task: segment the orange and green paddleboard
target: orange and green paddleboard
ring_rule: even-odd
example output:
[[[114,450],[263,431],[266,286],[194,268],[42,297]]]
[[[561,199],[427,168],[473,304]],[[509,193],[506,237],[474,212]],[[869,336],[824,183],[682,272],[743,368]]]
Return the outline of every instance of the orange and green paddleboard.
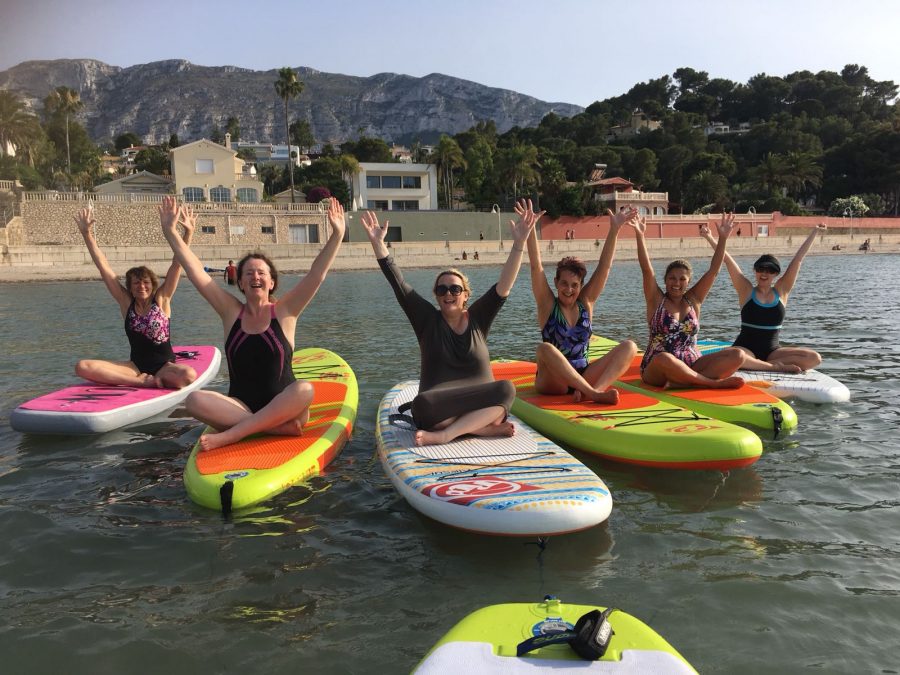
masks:
[[[358,388],[355,375],[349,366],[340,356],[322,348],[305,348],[294,352],[292,362],[295,376],[312,384],[315,390],[308,423],[304,426],[302,435],[294,437],[265,435],[252,436],[237,443],[201,452],[197,443],[193,448],[184,471],[184,482],[189,496],[196,504],[225,513],[255,505],[282,492],[293,485],[319,473],[338,455],[349,438],[356,418],[358,402]]]
[[[491,364],[496,379],[509,379],[516,385],[517,395],[511,411],[528,424],[548,437],[583,451],[616,461],[645,466],[674,469],[706,469],[725,470],[750,465],[762,455],[762,444],[758,436],[751,431],[704,415],[625,387],[616,386],[620,398],[616,405],[601,404],[585,401],[574,403],[572,395],[542,395],[534,389],[536,366],[533,362],[513,361],[498,361]]]

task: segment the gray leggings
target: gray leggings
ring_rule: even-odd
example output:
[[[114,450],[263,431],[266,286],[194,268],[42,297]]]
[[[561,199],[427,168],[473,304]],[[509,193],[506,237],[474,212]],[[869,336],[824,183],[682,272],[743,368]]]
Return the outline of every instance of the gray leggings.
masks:
[[[424,430],[431,430],[438,424],[446,419],[458,417],[466,413],[494,406],[503,406],[507,416],[515,396],[515,387],[508,379],[478,384],[470,384],[432,389],[416,396],[412,403],[411,412],[417,428]]]

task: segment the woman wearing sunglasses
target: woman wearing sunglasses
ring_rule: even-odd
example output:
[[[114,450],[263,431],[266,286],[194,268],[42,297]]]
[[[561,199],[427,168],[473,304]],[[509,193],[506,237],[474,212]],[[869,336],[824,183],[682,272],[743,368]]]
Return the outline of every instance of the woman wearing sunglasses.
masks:
[[[415,436],[417,445],[445,444],[464,434],[483,436],[511,436],[516,431],[507,418],[515,393],[514,384],[505,380],[494,382],[486,340],[492,322],[508,296],[517,277],[526,241],[543,212],[535,213],[530,200],[520,200],[515,208],[519,220],[510,223],[514,241],[508,258],[501,271],[498,282],[469,306],[471,291],[468,280],[463,273],[453,268],[438,273],[433,289],[438,309],[420,295],[404,280],[385,243],[388,221],[381,225],[373,212],[364,213],[361,220],[380,266],[413,328],[419,342],[421,359],[419,393],[412,402],[411,412],[418,430]]]
[[[811,247],[816,237],[828,228],[820,222],[812,231],[800,247],[783,275],[779,277],[781,269],[778,259],[774,255],[764,254],[754,262],[755,285],[744,276],[738,264],[730,254],[726,253],[724,261],[737,294],[741,308],[741,330],[733,345],[746,353],[743,369],[761,370],[797,373],[817,367],[821,362],[821,356],[813,350],[800,347],[782,347],[778,341],[789,295],[796,281],[803,259]],[[707,226],[703,226],[700,233],[714,248],[717,244]]]
[[[541,394],[560,395],[571,393],[575,402],[585,399],[598,403],[615,404],[619,398],[618,392],[609,386],[626,371],[637,351],[637,345],[631,340],[623,341],[603,356],[589,364],[587,357],[588,346],[592,333],[592,321],[594,305],[605,287],[615,253],[618,234],[623,224],[639,217],[636,208],[624,208],[615,214],[609,211],[610,227],[597,267],[586,284],[584,282],[587,272],[584,262],[576,257],[565,257],[557,263],[554,281],[555,295],[548,282],[542,262],[536,234],[532,232],[528,239],[532,292],[537,306],[537,319],[543,342],[538,345],[536,357],[537,367],[535,387]]]

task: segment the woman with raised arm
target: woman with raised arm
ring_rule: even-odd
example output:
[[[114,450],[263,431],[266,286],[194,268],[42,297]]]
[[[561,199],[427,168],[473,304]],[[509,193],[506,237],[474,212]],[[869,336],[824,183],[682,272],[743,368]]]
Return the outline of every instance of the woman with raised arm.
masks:
[[[124,285],[120,282],[95,238],[93,228],[96,223],[92,205],[79,211],[75,220],[92,259],[100,273],[100,277],[119,306],[130,345],[130,357],[128,361],[85,359],[78,361],[74,371],[79,377],[102,384],[179,389],[196,380],[194,368],[176,363],[170,337],[171,301],[180,279],[181,265],[174,258],[161,285],[155,273],[146,266],[133,267],[126,272]],[[184,234],[179,239],[186,248],[190,245],[196,219],[192,211],[188,210],[179,214]]]
[[[741,330],[733,345],[746,353],[743,369],[762,370],[796,373],[817,367],[821,362],[821,356],[812,349],[799,347],[782,347],[779,342],[779,335],[785,315],[788,299],[798,276],[803,259],[811,247],[816,237],[828,228],[821,222],[810,233],[793,258],[783,276],[779,276],[781,269],[778,259],[769,253],[761,256],[754,262],[755,285],[744,276],[738,264],[730,254],[726,253],[724,260],[736,292],[741,309]],[[701,234],[714,248],[718,245],[707,227],[701,230]]]
[[[615,404],[619,397],[617,390],[610,388],[611,384],[627,370],[637,351],[637,345],[631,340],[624,340],[604,356],[590,363],[587,359],[588,344],[592,334],[593,307],[606,285],[615,252],[618,233],[623,224],[638,217],[637,209],[632,208],[614,213],[609,211],[610,229],[602,250],[597,267],[588,282],[583,283],[587,272],[585,264],[578,258],[566,257],[559,261],[554,279],[555,295],[547,281],[535,232],[528,237],[528,245],[532,290],[537,306],[537,323],[540,328],[543,342],[538,345],[536,358],[537,364],[535,386],[540,393],[557,395],[572,393],[574,401],[578,402],[585,398],[598,403]]]
[[[419,393],[412,402],[411,412],[418,430],[415,435],[416,445],[444,444],[464,434],[483,436],[509,436],[515,433],[514,426],[506,419],[515,394],[515,386],[507,380],[494,381],[486,340],[491,324],[508,297],[519,271],[526,240],[543,212],[534,213],[530,200],[520,200],[516,207],[518,220],[510,223],[514,241],[508,258],[501,271],[498,282],[469,306],[471,288],[465,275],[455,268],[442,271],[436,277],[433,289],[438,309],[414,290],[403,278],[385,244],[388,221],[381,225],[373,212],[364,213],[361,220],[380,266],[410,322],[418,339],[421,357]]]
[[[244,303],[211,278],[196,255],[178,238],[174,228],[178,209],[173,200],[164,203],[161,220],[163,233],[194,286],[220,316],[225,334],[225,352],[229,367],[230,385],[228,396],[212,391],[193,392],[186,400],[186,409],[192,416],[219,431],[200,437],[201,449],[207,450],[236,442],[252,434],[262,432],[279,435],[301,435],[303,426],[309,418],[309,406],[314,395],[311,383],[295,379],[291,364],[297,318],[317,292],[334,260],[345,231],[344,211],[337,199],[331,199],[328,210],[331,234],[306,275],[277,301],[274,296],[278,283],[278,272],[271,260],[261,253],[248,253],[239,262],[237,268],[237,287],[245,296]]]
[[[694,285],[690,285],[692,269],[689,262],[682,259],[675,260],[667,266],[664,279],[665,291],[657,284],[645,240],[646,223],[643,217],[629,222],[636,230],[638,259],[641,268],[650,339],[641,364],[641,377],[644,382],[654,386],[732,388],[740,387],[744,381],[733,373],[744,363],[744,353],[739,349],[730,347],[714,353],[701,356],[697,348],[697,338],[701,306],[711,288],[722,263],[727,239],[733,227],[734,216],[724,214],[717,226],[719,241],[709,268]]]

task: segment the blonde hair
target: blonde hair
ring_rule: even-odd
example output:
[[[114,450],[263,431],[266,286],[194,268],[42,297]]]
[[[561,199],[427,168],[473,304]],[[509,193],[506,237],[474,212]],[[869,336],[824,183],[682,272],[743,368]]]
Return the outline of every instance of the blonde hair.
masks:
[[[445,275],[453,275],[459,277],[461,280],[463,289],[467,294],[471,295],[471,289],[468,278],[459,270],[455,268],[450,268],[439,273],[436,277],[433,287],[433,291],[435,290],[440,278]]]

